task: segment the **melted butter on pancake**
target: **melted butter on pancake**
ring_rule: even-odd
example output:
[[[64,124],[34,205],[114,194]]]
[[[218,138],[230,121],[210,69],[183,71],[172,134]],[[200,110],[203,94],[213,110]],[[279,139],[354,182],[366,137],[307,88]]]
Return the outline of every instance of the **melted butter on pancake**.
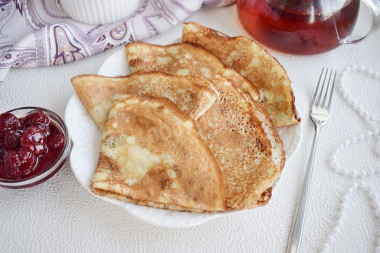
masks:
[[[164,64],[162,65],[168,64],[171,60],[171,58],[169,57],[160,57],[157,59],[157,63],[160,64]]]
[[[130,185],[141,179],[152,166],[162,161],[161,157],[153,153],[146,149],[134,144],[136,139],[132,136],[125,137],[125,135],[121,135],[117,137],[112,136],[105,140],[105,145],[102,146],[101,151],[104,155],[115,161],[118,167],[122,168],[122,171],[126,179],[126,183]]]

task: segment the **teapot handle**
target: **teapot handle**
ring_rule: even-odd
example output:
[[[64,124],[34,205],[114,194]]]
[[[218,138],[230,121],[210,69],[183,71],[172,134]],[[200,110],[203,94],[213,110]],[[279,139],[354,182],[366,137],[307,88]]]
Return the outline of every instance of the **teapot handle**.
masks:
[[[368,36],[371,30],[373,22],[373,15],[378,16],[380,16],[380,0],[362,0],[368,8],[372,15],[369,15],[369,19],[370,19],[368,22],[369,28],[364,35],[350,35],[344,38],[341,38],[339,41],[340,44],[353,44],[361,41]]]
[[[378,0],[363,0],[372,11],[375,16],[380,16],[380,1]]]

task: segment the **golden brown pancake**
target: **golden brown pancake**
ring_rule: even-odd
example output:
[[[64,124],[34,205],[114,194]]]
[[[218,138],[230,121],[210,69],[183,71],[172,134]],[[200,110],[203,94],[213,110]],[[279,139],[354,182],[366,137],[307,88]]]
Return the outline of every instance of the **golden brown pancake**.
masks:
[[[165,72],[164,69],[170,69],[169,73],[175,74],[181,76],[186,76],[190,75],[195,76],[211,81],[215,78],[217,74],[229,79],[233,82],[236,87],[249,93],[253,99],[259,99],[259,94],[255,86],[248,80],[232,69],[226,67],[217,57],[201,47],[185,43],[174,44],[165,46],[155,45],[139,42],[134,42],[126,45],[127,58],[132,72],[148,72],[160,69]]]
[[[182,41],[199,45],[203,47],[215,55],[228,67],[232,68],[248,79],[256,86],[260,93],[260,100],[271,117],[276,127],[281,127],[299,123],[300,119],[297,119],[291,82],[285,70],[279,62],[264,49],[252,40],[244,37],[230,37],[215,30],[205,27],[193,22],[183,24],[183,33]]]
[[[218,99],[211,108],[196,121],[200,135],[210,147],[221,168],[226,188],[227,206],[232,208],[239,209],[251,208],[265,204],[269,201],[271,194],[270,188],[284,166],[285,160],[285,155],[282,142],[269,116],[261,104],[251,99],[247,100],[243,94],[224,77],[215,74],[215,78],[211,80],[212,87],[218,94]],[[152,51],[158,52],[161,56],[168,48],[157,47],[139,43],[133,47],[131,58],[140,64],[131,63],[138,68],[132,70],[162,71],[174,74],[178,73],[178,68],[170,64],[153,64],[153,59],[157,60],[157,55],[152,57]],[[202,72],[191,72],[192,76],[197,74],[201,78],[205,76]],[[241,133],[236,129],[244,129],[246,133]],[[130,58],[130,52],[127,45],[127,53]],[[260,147],[265,151],[257,151]],[[145,64],[148,66],[146,70]]]
[[[146,94],[161,97],[165,97],[177,105],[180,110],[187,115],[195,119],[199,118],[204,112],[210,108],[216,99],[216,94],[210,88],[204,87],[203,80],[196,79],[195,77],[181,77],[161,72],[152,72],[148,73],[137,73],[122,77],[107,77],[95,75],[80,75],[70,79],[78,96],[81,100],[88,112],[89,112],[99,128],[103,129],[109,112],[115,100],[123,98],[127,94]]]
[[[109,114],[104,130],[100,155],[97,169],[92,181],[91,188],[95,193],[104,196],[109,196],[129,202],[156,207],[178,210],[187,210],[199,212],[206,211],[225,211],[226,207],[223,182],[219,166],[208,147],[198,134],[193,121],[182,113],[173,103],[166,99],[131,95],[125,99],[116,101]]]
[[[212,84],[219,93],[218,99],[210,109],[203,115],[196,122],[200,136],[205,140],[220,165],[222,172],[226,189],[227,206],[236,209],[243,209],[252,208],[266,204],[269,200],[271,196],[271,190],[269,189],[282,170],[285,160],[285,155],[282,142],[268,115],[260,103],[254,101],[250,103],[244,97],[228,80],[218,75]]]

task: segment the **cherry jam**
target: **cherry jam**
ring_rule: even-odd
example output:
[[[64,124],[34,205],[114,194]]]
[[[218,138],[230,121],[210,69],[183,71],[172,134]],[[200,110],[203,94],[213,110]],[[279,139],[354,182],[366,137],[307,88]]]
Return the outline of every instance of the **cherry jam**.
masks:
[[[52,121],[46,113],[41,110],[35,110],[28,113],[25,117],[19,118],[11,113],[6,113],[0,114],[0,179],[12,180],[25,179],[32,177],[47,170],[60,156],[65,146],[65,139],[61,129]]]

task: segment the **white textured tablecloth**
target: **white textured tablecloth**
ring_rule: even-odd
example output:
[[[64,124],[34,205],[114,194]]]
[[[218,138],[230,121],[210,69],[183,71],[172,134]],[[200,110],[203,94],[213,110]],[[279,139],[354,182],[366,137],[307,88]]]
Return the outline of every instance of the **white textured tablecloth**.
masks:
[[[285,251],[297,201],[300,195],[314,129],[308,117],[310,103],[319,74],[323,66],[337,69],[339,81],[345,68],[354,64],[366,66],[380,73],[380,27],[375,26],[371,35],[360,44],[343,46],[327,53],[313,56],[291,56],[274,51],[270,51],[284,66],[293,83],[296,105],[304,124],[304,134],[300,149],[292,159],[286,163],[280,183],[268,205],[244,214],[216,219],[196,227],[184,229],[167,229],[146,224],[131,216],[122,209],[91,196],[75,179],[68,163],[59,173],[45,183],[28,189],[16,190],[0,189],[0,252],[195,252],[204,251],[227,252],[281,252]],[[316,159],[302,244],[303,252],[320,252],[325,244],[326,252],[380,252],[380,209],[379,205],[380,189],[379,156],[375,151],[380,145],[380,139],[375,131],[380,127],[379,121],[367,122],[336,90],[329,121],[321,133]],[[47,107],[63,117],[67,101],[74,92],[70,82],[72,76],[85,73],[96,73],[103,62],[114,50],[109,51],[75,63],[62,66],[34,69],[11,70],[0,89],[0,111],[28,105]],[[246,35],[237,18],[235,5],[227,8],[210,9],[204,8],[188,20],[195,21],[231,35]],[[376,78],[361,77],[359,72],[349,72],[347,76],[347,91],[375,113],[374,117],[380,116],[380,81]],[[335,155],[339,164],[353,170],[360,171],[371,165],[375,172],[362,178],[344,175],[336,172],[330,162],[330,157],[342,142],[342,149]],[[181,36],[181,25],[177,25],[159,38],[153,38],[148,42],[170,41]],[[370,194],[361,186],[372,186]],[[360,143],[360,134],[364,134],[364,140]],[[365,182],[356,188],[354,183]],[[333,232],[337,223],[340,227]],[[342,199],[345,204],[342,212]],[[352,140],[345,146],[346,140]]]

